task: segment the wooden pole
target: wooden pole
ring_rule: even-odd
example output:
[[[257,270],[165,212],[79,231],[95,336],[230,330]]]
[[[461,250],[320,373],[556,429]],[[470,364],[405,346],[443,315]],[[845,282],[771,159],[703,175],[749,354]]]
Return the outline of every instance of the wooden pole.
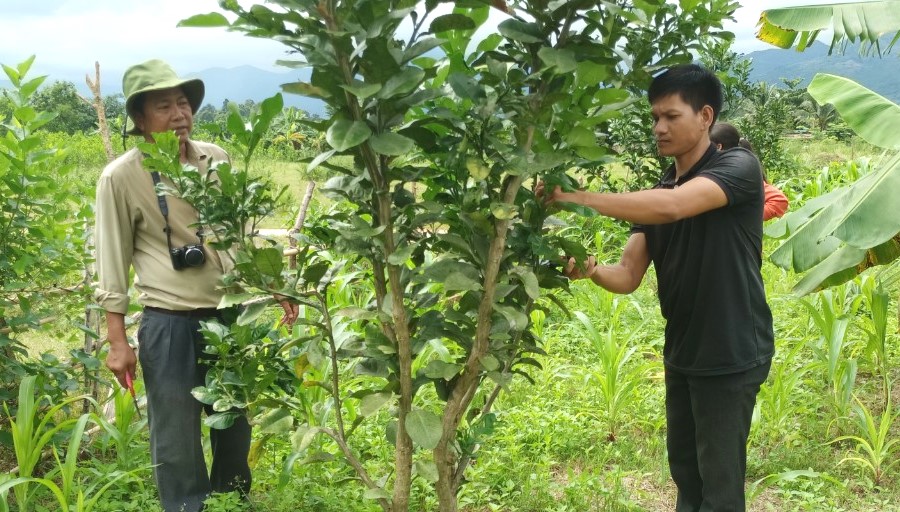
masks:
[[[302,229],[315,186],[315,181],[309,181],[307,185],[306,192],[293,227],[288,233],[290,249],[285,250],[285,255],[289,256],[289,268],[292,270],[296,269],[297,263],[297,255],[299,251],[297,247],[297,241],[294,235],[300,232]]]

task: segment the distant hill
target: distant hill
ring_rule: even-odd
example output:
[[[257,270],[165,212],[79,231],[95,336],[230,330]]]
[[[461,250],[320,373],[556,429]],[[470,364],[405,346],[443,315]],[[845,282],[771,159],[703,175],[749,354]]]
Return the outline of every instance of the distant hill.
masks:
[[[299,81],[309,81],[311,69],[304,69],[282,72],[274,72],[262,70],[248,65],[231,68],[212,68],[193,73],[187,73],[185,77],[202,79],[206,86],[206,96],[204,102],[221,109],[224,101],[229,100],[240,103],[248,99],[258,102],[281,91],[281,84]],[[286,106],[293,106],[301,109],[311,114],[325,115],[325,104],[321,101],[293,94],[283,94]]]
[[[876,56],[860,57],[856,49],[849,48],[843,55],[836,54],[828,55],[828,45],[817,42],[803,52],[792,50],[775,49],[752,52],[746,55],[752,61],[751,82],[763,81],[770,84],[782,85],[782,79],[802,78],[801,86],[806,86],[816,73],[829,73],[849,78],[897,103],[900,103],[900,53],[896,49],[891,53],[880,58]]]
[[[855,49],[848,49],[844,55],[827,55],[828,45],[817,42],[805,51],[775,49],[752,52],[744,56],[752,61],[751,81],[762,81],[780,86],[783,79],[802,78],[802,86],[806,86],[816,73],[823,72],[844,76],[852,79],[895,102],[900,103],[900,51],[896,50],[883,58],[873,57],[860,57]],[[297,81],[309,81],[310,69],[275,71],[268,71],[247,65],[231,68],[211,68],[185,74],[186,77],[199,77],[205,82],[207,90],[205,102],[220,109],[226,99],[241,103],[248,99],[258,102],[279,92],[281,84]],[[321,101],[292,94],[284,94],[285,105],[300,108],[314,115],[325,115],[325,105]],[[67,70],[44,70],[40,72],[49,75],[49,81],[59,80],[72,81],[85,96],[89,94],[84,81],[84,71],[77,73]],[[121,94],[121,71],[106,73],[103,77],[103,94]],[[0,80],[0,89],[9,87],[9,81]]]
[[[308,81],[311,73],[310,69],[288,70],[281,72],[268,71],[247,65],[231,68],[210,68],[195,72],[184,73],[184,78],[201,78],[206,86],[205,104],[210,104],[220,109],[225,101],[229,100],[241,103],[248,99],[258,102],[273,95],[281,90],[280,84],[299,81]],[[89,96],[90,92],[85,83],[85,72],[76,72],[60,69],[41,69],[30,74],[31,78],[43,74],[49,75],[45,85],[54,81],[71,81],[83,95]],[[325,105],[322,101],[292,94],[284,94],[285,105],[299,108],[311,114],[325,115]],[[121,83],[123,70],[111,72],[105,72],[101,77],[103,95],[121,94]],[[0,71],[0,89],[9,88],[11,84]]]

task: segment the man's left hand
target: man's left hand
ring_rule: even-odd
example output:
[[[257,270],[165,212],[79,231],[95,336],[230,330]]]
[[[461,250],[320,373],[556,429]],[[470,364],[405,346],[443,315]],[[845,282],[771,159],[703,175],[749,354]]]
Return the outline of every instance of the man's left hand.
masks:
[[[282,306],[284,313],[280,321],[281,324],[289,326],[289,327],[293,325],[297,319],[299,312],[299,308],[298,304],[291,302],[287,297],[275,294],[274,297],[277,302]]]

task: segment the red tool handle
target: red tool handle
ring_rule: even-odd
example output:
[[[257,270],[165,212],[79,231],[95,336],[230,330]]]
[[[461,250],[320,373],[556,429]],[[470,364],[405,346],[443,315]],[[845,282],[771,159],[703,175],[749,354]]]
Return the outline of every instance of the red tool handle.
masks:
[[[136,398],[136,396],[133,384],[133,379],[131,373],[128,371],[126,371],[126,377],[125,375],[126,385],[130,393],[133,398]]]

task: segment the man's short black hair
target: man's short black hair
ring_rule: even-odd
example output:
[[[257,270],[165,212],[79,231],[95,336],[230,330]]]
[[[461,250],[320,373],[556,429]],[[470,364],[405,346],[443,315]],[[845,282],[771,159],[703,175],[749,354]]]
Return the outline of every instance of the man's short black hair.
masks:
[[[714,111],[713,124],[717,118],[722,108],[723,98],[721,82],[715,74],[699,65],[695,64],[686,64],[671,67],[661,74],[654,78],[648,90],[648,98],[651,105],[658,99],[677,93],[683,101],[691,106],[695,112],[699,112],[705,105],[709,105]]]

